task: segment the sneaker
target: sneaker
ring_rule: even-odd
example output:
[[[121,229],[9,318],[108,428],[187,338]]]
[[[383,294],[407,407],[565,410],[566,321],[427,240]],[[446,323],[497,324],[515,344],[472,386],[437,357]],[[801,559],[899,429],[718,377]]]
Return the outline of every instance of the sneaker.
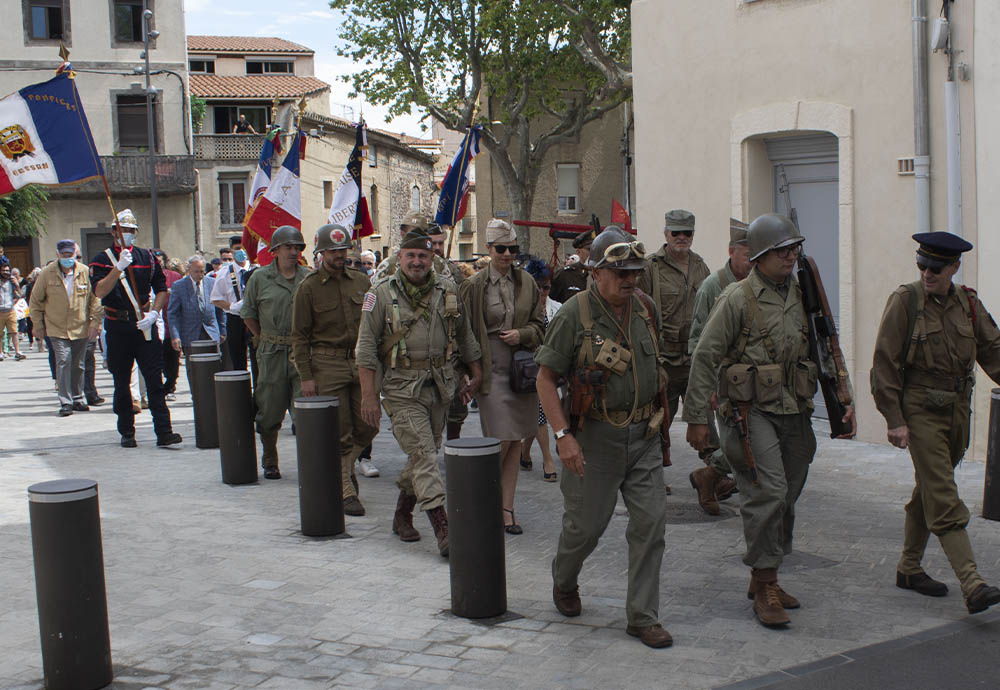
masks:
[[[26,355],[25,355],[21,353],[17,353],[15,356],[15,361],[21,361],[27,359]]]
[[[74,409],[72,405],[62,404],[59,411],[57,416],[64,417],[69,416],[73,414]]]
[[[165,400],[171,402],[176,400],[176,396],[175,393],[167,393],[165,396]]]
[[[77,401],[73,403],[72,408],[75,411],[86,412],[90,410],[88,405],[81,401]]]
[[[377,467],[374,466],[370,460],[358,460],[358,467],[359,473],[368,478],[380,477],[380,472]]]

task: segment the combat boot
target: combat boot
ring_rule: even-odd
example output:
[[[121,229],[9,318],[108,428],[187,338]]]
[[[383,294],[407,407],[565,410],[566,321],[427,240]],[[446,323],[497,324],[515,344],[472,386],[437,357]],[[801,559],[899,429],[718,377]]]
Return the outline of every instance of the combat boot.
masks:
[[[692,488],[696,489],[698,496],[698,501],[703,510],[709,515],[716,516],[720,514],[720,508],[716,493],[716,484],[720,478],[717,472],[711,466],[707,466],[698,469],[688,475]]]
[[[722,476],[717,482],[715,488],[716,496],[718,501],[724,501],[730,498],[733,494],[738,492],[735,482],[730,477]]]
[[[260,436],[262,449],[261,464],[264,469],[264,476],[268,479],[280,479],[280,472],[278,469],[278,454],[277,449],[278,429],[270,432],[260,432]]]
[[[767,627],[778,627],[790,623],[790,618],[784,610],[778,594],[779,590],[777,583],[776,569],[771,568],[767,569],[753,569],[751,582],[754,589],[753,600],[753,610],[761,624]]]
[[[784,591],[777,582],[775,573],[775,578],[774,582],[780,603],[784,609],[796,609],[800,607],[800,602],[793,596]],[[751,580],[748,589],[748,599],[754,600],[758,587],[761,583],[757,575],[760,571],[756,569],[752,569]]]
[[[449,552],[448,545],[448,521],[446,512],[444,507],[440,506],[426,511],[436,537],[439,552],[441,556],[447,557]]]
[[[460,438],[461,429],[464,423],[460,422],[448,422],[446,428],[446,440],[452,440]]]
[[[421,537],[420,534],[413,525],[413,512],[416,502],[416,495],[407,495],[405,491],[401,490],[398,499],[392,525],[392,532],[398,535],[401,541],[406,542],[412,542],[419,541]]]

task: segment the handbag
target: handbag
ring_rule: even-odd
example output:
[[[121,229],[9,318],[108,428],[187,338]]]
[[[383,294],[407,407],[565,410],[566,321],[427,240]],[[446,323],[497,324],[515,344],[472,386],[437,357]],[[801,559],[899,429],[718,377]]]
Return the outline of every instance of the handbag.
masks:
[[[530,393],[536,391],[536,380],[539,369],[532,352],[524,349],[519,349],[513,353],[510,368],[510,385],[513,392],[518,393]]]

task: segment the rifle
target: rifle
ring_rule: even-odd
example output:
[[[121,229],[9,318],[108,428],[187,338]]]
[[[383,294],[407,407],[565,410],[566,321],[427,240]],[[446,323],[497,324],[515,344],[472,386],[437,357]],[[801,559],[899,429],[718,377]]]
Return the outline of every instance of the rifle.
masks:
[[[815,260],[801,252],[798,261],[798,280],[800,285],[809,328],[810,356],[819,369],[819,383],[828,412],[831,429],[831,438],[852,434],[851,425],[842,422],[847,407],[853,404],[848,383],[848,375],[836,328],[825,290]]]
[[[760,486],[759,479],[753,454],[750,441],[748,418],[751,404],[750,402],[740,402],[732,404],[733,414],[732,419],[735,425],[737,431],[744,456],[748,466],[748,470],[750,478],[754,486]]]

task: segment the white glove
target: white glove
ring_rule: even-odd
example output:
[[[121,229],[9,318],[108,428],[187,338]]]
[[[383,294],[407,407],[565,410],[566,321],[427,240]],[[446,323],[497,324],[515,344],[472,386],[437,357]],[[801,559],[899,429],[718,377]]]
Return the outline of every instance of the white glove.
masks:
[[[120,257],[116,265],[119,271],[125,272],[123,271],[132,263],[133,259],[131,251],[128,249],[123,249],[120,254]]]
[[[158,311],[152,310],[147,312],[145,316],[137,322],[137,328],[142,331],[150,329],[154,325],[155,325],[159,316]]]
[[[243,304],[243,300],[241,299],[230,304],[230,311],[239,314],[241,310]]]

